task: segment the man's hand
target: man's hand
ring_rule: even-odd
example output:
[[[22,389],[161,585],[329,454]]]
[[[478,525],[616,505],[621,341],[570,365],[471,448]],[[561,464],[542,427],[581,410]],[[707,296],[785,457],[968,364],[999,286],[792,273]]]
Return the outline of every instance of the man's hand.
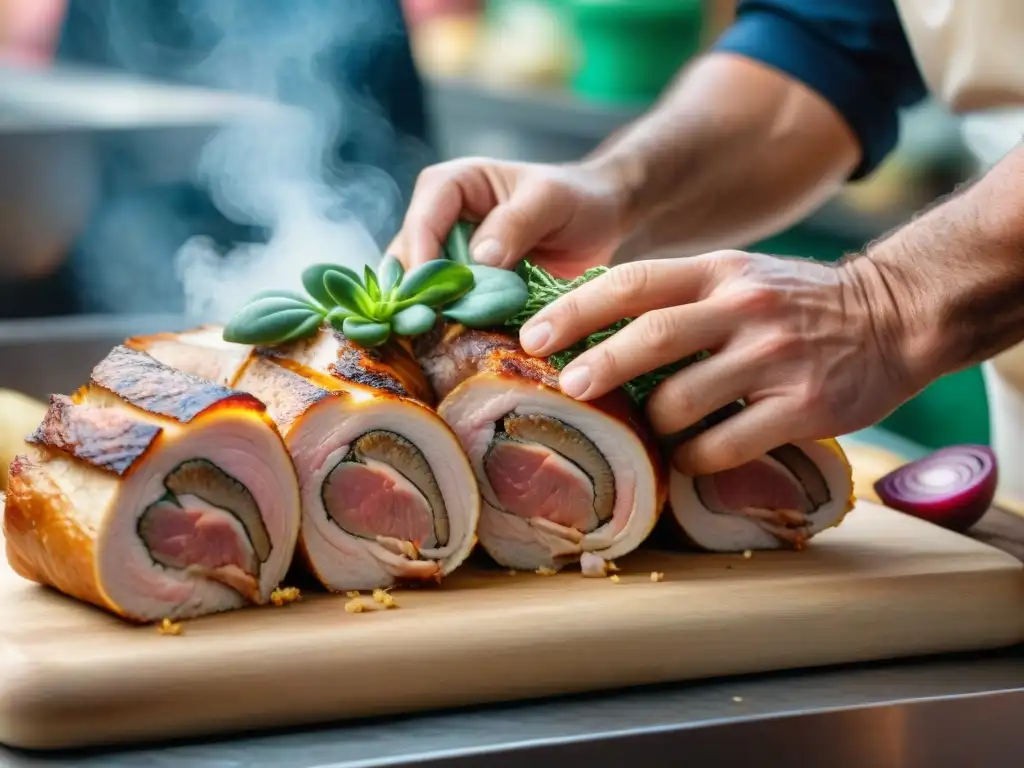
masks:
[[[592,266],[607,263],[624,233],[620,193],[614,177],[586,164],[555,166],[470,158],[443,163],[426,169],[418,179],[402,229],[389,249],[408,269],[436,258],[452,226],[462,217],[481,222],[470,244],[472,256],[478,263],[512,268],[530,252],[533,260],[556,274],[576,274]]]
[[[659,385],[648,402],[648,417],[658,434],[673,435],[734,400],[745,398],[746,409],[677,448],[674,464],[687,474],[707,474],[738,466],[783,443],[800,439],[829,437],[871,425],[915,393],[919,387],[898,357],[899,319],[891,296],[870,295],[847,267],[724,250],[693,258],[646,261],[620,266],[569,293],[535,316],[521,331],[521,344],[530,355],[549,355],[625,317],[638,318],[615,335],[583,354],[561,372],[560,383],[567,395],[592,400],[639,375],[706,349],[713,355],[690,366]]]

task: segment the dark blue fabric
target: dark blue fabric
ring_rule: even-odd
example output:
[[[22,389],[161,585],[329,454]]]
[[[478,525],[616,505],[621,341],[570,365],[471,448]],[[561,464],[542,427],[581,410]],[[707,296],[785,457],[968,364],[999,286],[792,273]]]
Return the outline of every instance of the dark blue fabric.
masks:
[[[873,171],[896,145],[899,133],[898,112],[922,100],[928,92],[911,52],[893,0],[739,0],[736,23],[721,36],[713,49],[739,54],[761,62],[783,72],[813,89],[838,110],[860,142],[863,160],[850,177],[857,180]]]

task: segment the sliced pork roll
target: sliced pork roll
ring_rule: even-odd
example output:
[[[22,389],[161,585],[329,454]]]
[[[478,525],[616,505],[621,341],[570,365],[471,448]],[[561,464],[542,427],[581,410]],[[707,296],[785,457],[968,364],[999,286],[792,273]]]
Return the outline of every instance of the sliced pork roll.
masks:
[[[755,461],[724,472],[693,478],[673,470],[670,475],[670,516],[688,540],[702,549],[721,552],[803,547],[806,542],[821,531],[839,524],[854,505],[854,487],[851,467],[840,445],[834,439],[782,445]]]
[[[470,458],[484,499],[478,536],[483,547],[500,565],[519,570],[560,569],[587,553],[611,560],[633,551],[649,535],[664,504],[666,495],[664,467],[648,434],[622,391],[588,403],[575,400],[559,392],[556,371],[546,362],[527,356],[512,338],[499,334],[471,330],[452,324],[417,339],[416,355],[437,395],[443,398],[437,411],[451,425]]]
[[[206,327],[196,331],[137,338],[126,342],[171,365],[248,392],[265,402],[283,435],[299,475],[303,519],[298,548],[311,572],[330,591],[364,590],[416,581],[437,580],[457,569],[474,547],[481,502],[471,466],[450,427],[421,399],[431,397],[429,388],[410,353],[396,344],[367,351],[328,329],[313,339],[276,349],[259,349],[223,341],[220,327]]]
[[[53,395],[42,423],[27,439],[26,453],[12,461],[4,518],[7,558],[16,573],[134,621],[187,618],[267,602],[291,565],[299,529],[299,486],[283,440],[259,400],[250,395],[177,371],[142,353],[118,345],[92,372],[91,382],[72,397]]]

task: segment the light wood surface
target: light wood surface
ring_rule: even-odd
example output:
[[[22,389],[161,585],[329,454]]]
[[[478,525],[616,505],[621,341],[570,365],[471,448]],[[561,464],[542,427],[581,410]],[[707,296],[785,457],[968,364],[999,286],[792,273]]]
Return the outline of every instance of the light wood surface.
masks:
[[[396,591],[397,609],[356,614],[345,612],[346,597],[307,594],[300,603],[237,612],[184,623],[181,636],[164,636],[154,627],[136,627],[18,578],[2,563],[0,577],[7,598],[0,609],[0,741],[17,746],[50,748],[246,730],[703,677],[1009,645],[1024,639],[1024,572],[1019,561],[997,549],[863,501],[840,528],[824,533],[804,552],[755,553],[752,557],[643,552],[620,561],[620,582],[583,578],[578,572],[547,576],[473,568],[459,571],[440,588]],[[664,582],[651,582],[651,571],[664,572]]]

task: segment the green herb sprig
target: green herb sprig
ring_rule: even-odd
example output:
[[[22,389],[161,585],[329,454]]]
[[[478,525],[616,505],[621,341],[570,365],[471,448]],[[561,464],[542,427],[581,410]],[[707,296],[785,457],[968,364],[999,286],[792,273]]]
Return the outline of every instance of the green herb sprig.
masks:
[[[365,348],[382,345],[394,334],[407,337],[422,334],[434,327],[439,315],[472,328],[497,327],[522,310],[529,298],[526,284],[517,272],[475,264],[469,256],[468,241],[470,229],[460,223],[452,229],[445,247],[446,259],[431,261],[407,273],[395,256],[385,255],[375,272],[366,266],[362,275],[347,267],[326,263],[312,265],[303,271],[300,279],[307,295],[290,290],[270,290],[257,293],[227,322],[222,335],[227,342],[275,346],[313,335],[325,322]]]
[[[517,332],[530,318],[562,296],[609,271],[607,267],[591,268],[578,277],[570,280],[562,279],[553,276],[545,270],[524,260],[516,270],[526,283],[528,299],[520,312],[507,320],[505,324],[509,329]],[[680,370],[695,362],[708,356],[708,352],[700,352],[687,358],[639,376],[625,383],[623,387],[635,403],[642,405],[659,384]],[[596,346],[627,326],[634,318],[625,318],[602,330],[592,333],[566,349],[549,356],[548,360],[557,370],[561,370],[586,350]]]

